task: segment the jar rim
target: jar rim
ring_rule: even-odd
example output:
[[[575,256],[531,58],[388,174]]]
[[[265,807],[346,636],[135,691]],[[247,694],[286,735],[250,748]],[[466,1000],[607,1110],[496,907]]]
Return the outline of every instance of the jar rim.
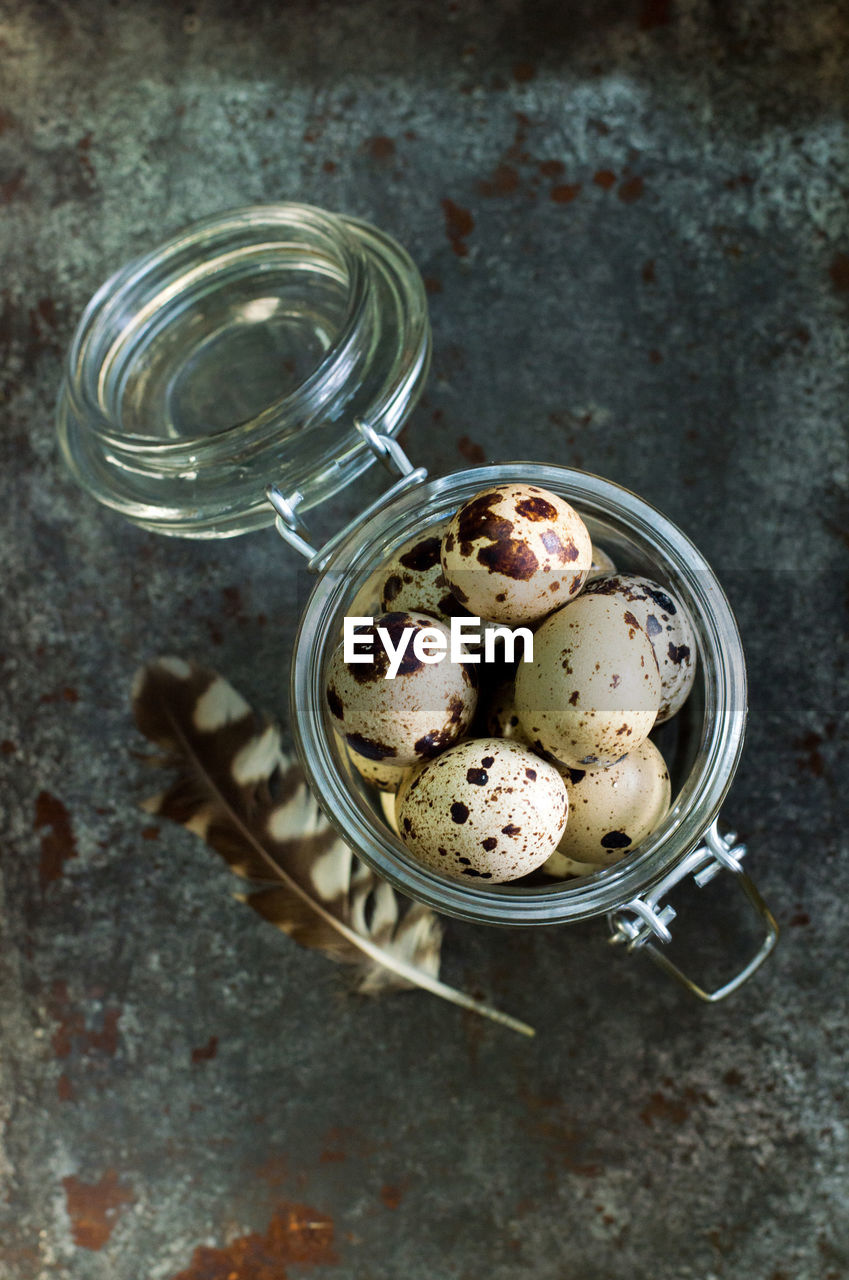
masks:
[[[263,496],[269,479],[301,494],[304,509],[336,492],[375,461],[353,425],[358,417],[388,435],[398,434],[422,391],[430,360],[430,330],[424,284],[410,256],[394,239],[363,220],[294,202],[243,207],[204,217],[118,269],[97,290],[82,315],[67,353],[57,408],[57,428],[62,454],[76,480],[98,500],[147,528],[187,536],[224,536],[268,525],[274,517]],[[128,387],[144,386],[154,350],[162,352],[172,332],[176,378],[192,306],[201,312],[228,295],[242,299],[254,288],[282,313],[290,333],[308,332],[312,344],[295,381],[219,428],[166,431],[167,414],[152,413],[154,428],[148,432],[121,418]],[[291,301],[285,290],[301,286],[312,270],[317,281],[333,281],[335,314],[319,323],[308,311],[309,299]],[[202,341],[223,343],[228,338],[202,332],[186,352],[185,369]],[[251,326],[232,324],[233,341],[243,341]]]
[[[331,822],[361,858],[399,890],[441,912],[482,924],[539,925],[590,918],[619,908],[657,882],[698,844],[725,799],[742,751],[746,712],[746,672],[741,640],[730,606],[710,566],[689,538],[666,517],[638,495],[604,478],[559,466],[520,461],[487,465],[431,481],[402,496],[351,534],[317,582],[302,618],[292,658],[290,693],[296,743],[310,784]],[[705,691],[705,706],[697,757],[666,818],[632,855],[590,877],[550,886],[481,885],[447,878],[417,862],[347,784],[336,763],[324,702],[325,664],[337,641],[346,577],[366,571],[376,547],[402,542],[405,525],[429,503],[449,514],[463,501],[487,485],[527,481],[549,488],[568,500],[589,520],[612,521],[653,551],[664,579],[690,613],[697,634]]]

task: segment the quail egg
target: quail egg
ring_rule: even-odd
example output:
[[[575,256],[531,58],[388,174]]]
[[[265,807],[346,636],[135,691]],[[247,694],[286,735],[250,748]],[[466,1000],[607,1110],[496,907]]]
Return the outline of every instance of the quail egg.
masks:
[[[661,701],[656,723],[663,723],[677,713],[692,689],[696,671],[696,645],[694,628],[687,611],[669,590],[642,576],[626,574],[615,574],[595,580],[588,589],[593,593],[621,599],[638,619],[652,644],[662,680]]]
[[[516,625],[538,619],[579,593],[591,568],[592,548],[589,532],[577,512],[564,499],[534,485],[514,484],[486,489],[465,502],[450,522],[442,542],[441,558],[445,576],[453,593],[472,614],[498,622]]]
[[[344,645],[340,643],[330,659],[325,698],[336,729],[358,755],[398,767],[433,757],[460,738],[467,729],[475,710],[477,698],[475,679],[464,664],[452,662],[449,657],[450,635],[447,627],[428,615],[416,613],[389,613],[360,628],[358,638],[361,658],[370,653],[372,661],[351,662],[345,660]],[[416,632],[429,632],[425,640],[432,641],[435,635],[445,648],[447,654],[439,661],[426,661],[415,655]],[[392,667],[385,639],[397,655],[407,632],[407,643],[393,679],[390,675]]]
[[[406,789],[398,813],[402,841],[422,863],[451,877],[493,883],[515,880],[542,865],[554,851],[567,822],[568,802],[566,786],[557,770],[520,744],[495,738],[466,739],[423,766]]]
[[[515,704],[522,728],[534,747],[577,769],[585,765],[609,766],[640,744],[647,736],[655,720],[661,697],[661,680],[651,643],[633,612],[616,597],[586,593],[548,617],[534,636],[534,660],[518,664],[515,685]]]
[[[558,853],[575,860],[607,866],[619,861],[645,839],[658,825],[668,811],[671,793],[669,773],[662,755],[649,738],[618,762],[606,769],[595,768],[588,770],[565,768],[561,771],[569,795],[570,809],[567,826],[558,846]]]
[[[444,526],[440,525],[429,532],[411,539],[402,545],[384,567],[380,587],[382,610],[401,611],[410,609],[429,614],[443,621],[448,621],[454,616],[469,617],[469,611],[452,593],[443,573],[440,555]]]

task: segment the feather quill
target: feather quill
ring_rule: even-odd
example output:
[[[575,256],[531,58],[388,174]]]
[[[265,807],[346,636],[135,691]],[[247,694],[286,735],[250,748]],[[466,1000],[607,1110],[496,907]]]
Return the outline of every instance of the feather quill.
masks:
[[[159,750],[150,760],[177,773],[168,788],[144,802],[145,811],[176,821],[204,839],[238,875],[261,886],[240,898],[300,944],[358,967],[357,990],[369,994],[400,987],[417,986],[525,1034],[534,1034],[530,1027],[439,980],[442,923],[432,911],[416,902],[402,911],[395,890],[360,861],[330,825],[306,787],[299,766],[282,753],[279,730],[273,724],[261,722],[241,695],[216,672],[178,658],[164,657],[141,667],[133,682],[132,701],[137,727]]]

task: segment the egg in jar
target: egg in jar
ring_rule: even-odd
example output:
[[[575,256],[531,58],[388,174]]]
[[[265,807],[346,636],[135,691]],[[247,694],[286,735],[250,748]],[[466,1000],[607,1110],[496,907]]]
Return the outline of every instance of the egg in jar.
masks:
[[[659,824],[668,811],[671,793],[669,773],[661,753],[649,738],[609,768],[579,769],[565,768],[561,770],[570,800],[569,820],[558,846],[558,853],[577,862],[595,864],[594,869],[616,863],[640,844]]]
[[[416,631],[441,637],[446,649],[450,646],[450,633],[444,625],[426,614],[397,612],[383,615],[359,629],[358,646],[371,653],[372,661],[346,661],[344,644],[339,644],[330,659],[326,685],[326,702],[336,730],[357,755],[393,766],[408,766],[435,756],[462,736],[471,722],[477,702],[476,681],[466,664],[447,661],[422,661],[414,652]],[[380,635],[382,631],[397,654],[408,629],[410,633],[397,672],[389,678],[390,657]]]
[[[534,485],[510,484],[481,491],[462,505],[452,519],[442,540],[441,561],[450,590],[472,614],[488,620],[515,625],[539,619],[580,592],[592,566],[592,542],[582,518],[564,499]]]
[[[587,588],[588,593],[603,595],[621,600],[639,620],[652,645],[658,665],[662,683],[661,701],[656,720],[659,725],[674,716],[686,700],[693,686],[696,670],[696,642],[693,624],[685,608],[669,589],[639,575],[617,573],[592,581]]]
[[[557,770],[521,744],[494,738],[468,739],[452,747],[419,769],[405,790],[396,814],[402,841],[421,863],[452,878],[479,880],[492,884],[516,880],[541,866],[555,850],[567,823],[568,801],[566,786]]]
[[[515,708],[526,736],[537,749],[576,769],[588,765],[609,766],[644,742],[655,720],[661,699],[661,679],[651,643],[634,614],[616,598],[586,593],[549,616],[535,634],[533,662],[520,662],[515,679]]]

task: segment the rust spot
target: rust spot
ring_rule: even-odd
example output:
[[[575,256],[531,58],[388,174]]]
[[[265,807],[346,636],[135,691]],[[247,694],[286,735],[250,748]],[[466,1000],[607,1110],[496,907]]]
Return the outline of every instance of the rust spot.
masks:
[[[63,1178],[62,1183],[65,1191],[68,1216],[71,1220],[72,1235],[75,1245],[96,1251],[100,1250],[109,1240],[116,1224],[118,1212],[122,1205],[133,1203],[134,1199],[131,1188],[120,1185],[116,1171],[110,1167],[97,1183],[86,1183],[73,1176]]]
[[[605,169],[597,171],[593,177],[593,183],[605,190],[608,190],[616,184],[616,176],[613,171]]]
[[[582,188],[582,184],[578,183],[571,184],[559,184],[554,186],[551,191],[550,197],[553,202],[560,204],[568,204],[575,200]]]
[[[379,163],[388,163],[394,159],[396,150],[395,142],[392,138],[385,135],[376,135],[365,140],[361,149],[373,160]]]
[[[833,288],[838,292],[843,293],[849,292],[849,254],[839,252],[834,257],[829,268],[829,272]]]
[[[150,841],[154,841],[159,838],[160,830],[159,826],[151,825],[143,828],[140,833],[143,840]]]
[[[461,257],[468,255],[468,247],[465,241],[474,229],[475,221],[470,211],[459,205],[449,198],[444,198],[441,202],[445,220],[445,224],[447,237],[455,254]]]
[[[672,14],[672,5],[671,0],[644,0],[639,21],[639,25],[642,30],[651,30],[670,23]]]
[[[62,802],[43,789],[36,798],[34,830],[43,833],[41,837],[41,853],[39,873],[42,890],[52,881],[61,879],[65,862],[76,856],[76,842],[72,831],[69,813]]]
[[[511,194],[519,188],[519,173],[514,167],[505,163],[501,163],[497,166],[489,180],[482,180],[478,182],[477,189],[482,196],[490,198],[504,196]]]
[[[642,197],[644,188],[644,182],[642,177],[636,175],[622,181],[619,187],[617,194],[620,201],[627,204],[634,203]]]
[[[274,1213],[266,1233],[253,1232],[237,1237],[223,1248],[197,1246],[188,1267],[174,1276],[172,1280],[286,1280],[288,1264],[299,1267],[337,1264],[339,1260],[333,1248],[334,1224],[329,1216],[307,1206],[295,1204],[283,1204]]]
[[[813,731],[808,732],[794,740],[794,746],[802,753],[798,759],[799,766],[815,777],[822,777],[825,772],[825,761],[820,748],[823,741],[821,735]]]
[[[4,739],[0,744],[0,753],[7,756],[15,754],[17,750],[16,744],[11,739]]]
[[[655,264],[654,260],[647,260],[644,264],[642,270],[642,279],[645,284],[652,284],[656,283]]]
[[[398,1208],[404,1195],[404,1188],[396,1184],[385,1184],[381,1187],[380,1196],[381,1200],[385,1207],[389,1209],[394,1210]]]
[[[648,355],[650,363],[657,365],[663,362],[663,355],[656,349],[650,349]]]
[[[72,1101],[74,1096],[71,1082],[68,1076],[62,1072],[57,1081],[57,1095],[60,1101]]]
[[[517,83],[526,83],[534,78],[536,74],[535,66],[528,61],[521,61],[513,65],[513,76]]]
[[[458,451],[464,458],[473,464],[481,464],[485,462],[486,456],[483,447],[479,444],[471,440],[469,436],[463,435],[458,442]]]
[[[218,1040],[217,1036],[211,1035],[206,1045],[193,1049],[191,1053],[191,1060],[194,1065],[204,1061],[212,1060],[217,1055]]]
[[[793,916],[789,919],[788,924],[793,927],[806,926],[810,924],[810,915],[806,911],[800,910],[795,912]]]

